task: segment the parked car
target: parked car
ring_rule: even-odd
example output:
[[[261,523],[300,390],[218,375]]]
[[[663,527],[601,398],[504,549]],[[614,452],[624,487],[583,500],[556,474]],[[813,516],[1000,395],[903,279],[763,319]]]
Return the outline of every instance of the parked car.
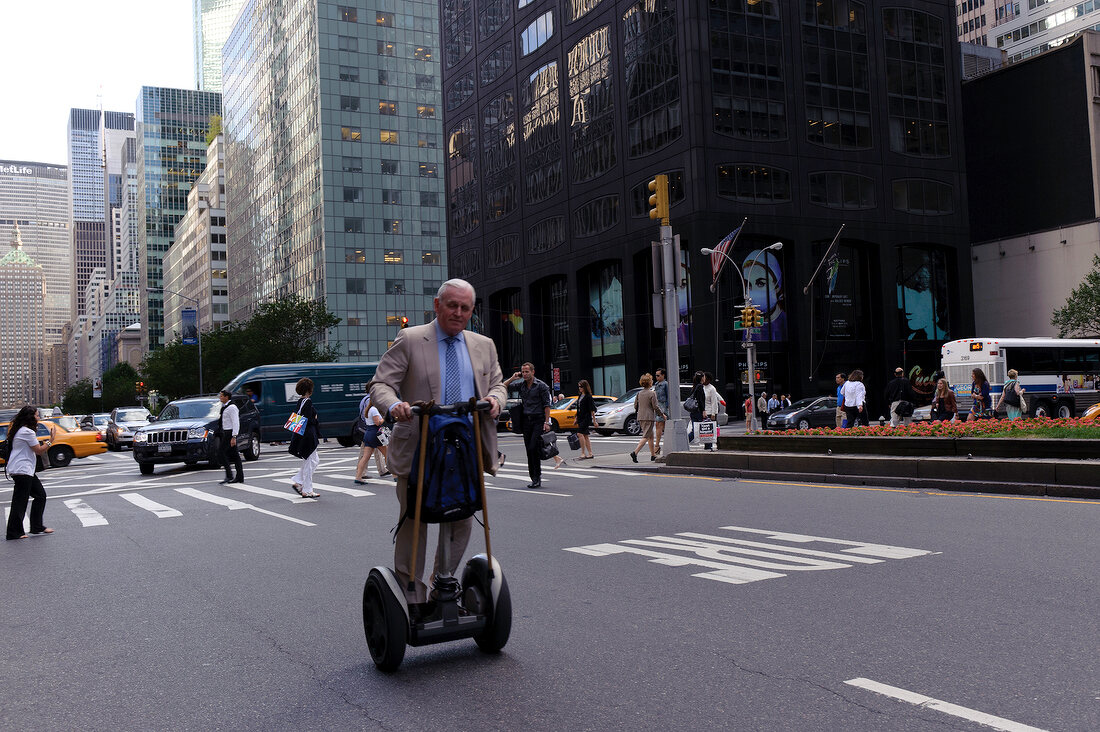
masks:
[[[773,412],[768,416],[766,429],[776,430],[797,429],[809,429],[815,427],[836,427],[836,396],[832,395],[813,398],[806,398],[794,402],[791,407]]]
[[[133,438],[133,431],[142,426],[147,425],[152,414],[144,407],[117,407],[110,413],[105,438],[108,450],[119,451],[125,446],[132,446]]]
[[[75,458],[82,458],[105,452],[106,448],[103,438],[97,431],[69,430],[59,424],[52,424],[48,421],[39,421],[36,430],[36,435],[40,443],[51,438],[51,426],[55,433],[52,445],[45,456],[50,467],[58,468],[67,466]],[[9,424],[0,425],[0,440],[6,440]]]
[[[133,434],[133,454],[143,475],[153,474],[156,464],[183,462],[189,465],[206,462],[212,465],[218,465],[216,431],[219,426],[222,403],[216,396],[201,396],[176,400],[167,404],[156,418],[147,425],[137,428]],[[260,414],[255,405],[246,395],[235,395],[232,400],[239,410],[240,426],[237,443],[243,457],[251,462],[259,458],[260,451]]]
[[[616,431],[631,435],[639,435],[641,430],[637,420],[634,405],[634,399],[641,390],[639,386],[597,408],[595,420],[595,427],[597,432],[602,435],[609,435]]]
[[[314,383],[312,402],[317,411],[321,429],[321,438],[335,438],[343,447],[351,447],[355,442],[352,430],[358,418],[358,407],[376,370],[377,362],[356,363],[300,363],[263,365],[245,371],[238,375],[225,386],[225,390],[235,395],[251,390],[255,398],[255,406],[260,415],[260,437],[265,442],[288,441],[292,435],[283,428],[299,397],[294,390],[298,380],[308,376]]]
[[[110,413],[96,413],[82,416],[79,420],[79,426],[81,430],[96,431],[105,436],[108,424],[111,416]]]

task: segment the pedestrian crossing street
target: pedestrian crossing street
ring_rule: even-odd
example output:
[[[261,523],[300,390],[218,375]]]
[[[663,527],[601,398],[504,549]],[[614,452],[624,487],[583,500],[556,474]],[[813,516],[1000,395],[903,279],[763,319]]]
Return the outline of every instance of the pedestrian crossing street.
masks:
[[[98,456],[91,466],[85,461],[66,469],[45,471],[41,476],[48,495],[46,522],[48,526],[92,529],[137,519],[177,519],[203,515],[215,506],[232,511],[243,510],[303,527],[316,527],[315,516],[298,505],[319,503],[314,499],[299,496],[290,486],[299,461],[290,455],[273,455],[244,465],[246,483],[221,485],[222,470],[196,470],[173,465],[159,466],[154,476],[139,476],[131,456]],[[355,501],[381,496],[391,503],[396,483],[392,478],[367,477],[362,487],[351,480],[359,453],[325,448],[314,476],[314,490],[322,496],[320,502]],[[524,466],[510,462],[494,476],[486,476],[487,490],[522,493],[539,499],[572,497],[572,493],[554,490],[587,483],[609,474],[642,477],[636,472],[607,469],[581,469],[570,466],[544,470],[546,488],[534,492],[524,487],[531,481]],[[10,513],[11,485],[0,482],[0,501],[5,501],[4,514],[5,524]],[[24,529],[29,532],[29,517],[24,518]],[[371,475],[375,468],[372,462],[367,471]]]

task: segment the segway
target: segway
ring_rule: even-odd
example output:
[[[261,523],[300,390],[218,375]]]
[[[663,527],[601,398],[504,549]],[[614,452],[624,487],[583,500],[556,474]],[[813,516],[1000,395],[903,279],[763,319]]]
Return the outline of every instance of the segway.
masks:
[[[366,640],[373,661],[381,671],[395,671],[402,662],[407,646],[422,646],[472,637],[483,652],[492,653],[500,651],[508,641],[511,625],[511,606],[509,590],[499,563],[492,557],[488,522],[480,424],[480,413],[491,408],[490,402],[473,400],[453,405],[417,404],[412,407],[413,414],[421,417],[420,444],[413,526],[412,568],[416,569],[429,440],[429,417],[434,414],[471,415],[476,452],[477,476],[485,538],[486,551],[471,558],[463,569],[461,583],[452,576],[435,576],[429,602],[408,603],[398,576],[391,567],[377,566],[370,571],[363,590],[363,621]],[[445,565],[449,565],[448,553],[453,523],[441,522],[439,530]],[[414,591],[416,578],[410,578],[406,589]]]

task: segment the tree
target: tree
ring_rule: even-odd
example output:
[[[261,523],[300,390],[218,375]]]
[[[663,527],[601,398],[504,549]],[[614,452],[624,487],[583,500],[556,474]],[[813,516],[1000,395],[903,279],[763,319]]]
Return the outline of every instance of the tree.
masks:
[[[308,301],[296,296],[261,304],[247,321],[228,323],[219,329],[202,333],[203,387],[208,392],[215,392],[244,370],[268,363],[321,362],[336,361],[340,344],[324,345],[328,330],[341,322],[322,302]],[[178,337],[163,348],[148,354],[140,367],[148,386],[171,398],[198,393],[198,346],[183,345]]]
[[[101,411],[108,411],[121,406],[132,406],[137,404],[135,384],[143,379],[135,369],[127,362],[122,362],[103,373],[102,379],[103,391]]]
[[[210,126],[205,140],[208,147],[218,135],[222,134],[223,123],[221,115],[212,115],[210,118]]]
[[[1053,311],[1051,323],[1058,331],[1060,337],[1095,338],[1100,336],[1100,255],[1094,255],[1092,268],[1077,287],[1073,289],[1064,306]]]
[[[67,388],[62,399],[62,408],[64,413],[72,415],[91,413],[95,410],[95,404],[99,401],[92,398],[92,379],[85,378],[74,383]]]

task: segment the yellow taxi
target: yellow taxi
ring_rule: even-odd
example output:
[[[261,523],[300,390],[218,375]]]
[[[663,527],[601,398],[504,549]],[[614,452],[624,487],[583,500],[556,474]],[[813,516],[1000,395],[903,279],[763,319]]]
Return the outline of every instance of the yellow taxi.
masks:
[[[1097,421],[1100,417],[1100,402],[1087,408],[1079,420],[1085,422]]]
[[[72,430],[66,429],[61,423],[44,421],[38,423],[36,430],[37,440],[41,443],[51,438],[51,426],[55,429],[52,446],[46,454],[50,467],[65,467],[75,458],[81,458],[105,452],[107,447],[103,437],[98,431]],[[0,425],[0,440],[6,440],[9,424]]]
[[[550,419],[552,429],[556,431],[571,430],[576,429],[577,406],[578,396],[562,397],[550,405]],[[614,401],[614,397],[602,395],[592,395],[596,409],[606,403]],[[506,429],[512,430],[512,423],[510,418]]]

